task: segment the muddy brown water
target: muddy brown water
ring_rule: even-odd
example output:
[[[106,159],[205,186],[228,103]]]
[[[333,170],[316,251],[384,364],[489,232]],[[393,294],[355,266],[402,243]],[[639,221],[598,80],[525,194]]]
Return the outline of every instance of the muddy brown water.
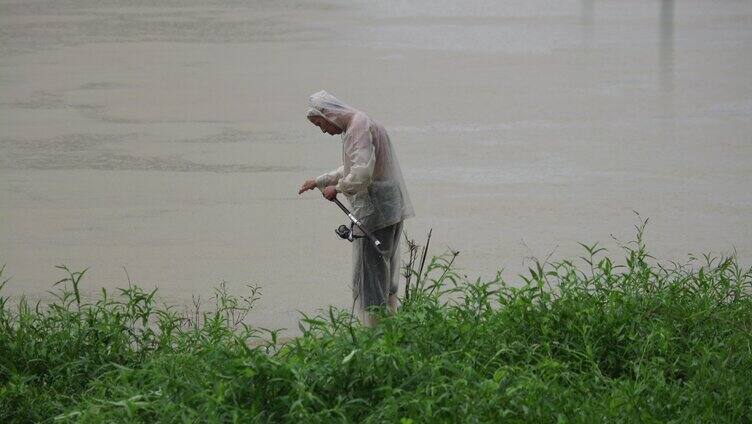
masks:
[[[449,247],[459,250],[458,264],[469,277],[493,276],[499,268],[510,281],[529,264],[529,257],[572,257],[582,253],[577,243],[599,241],[618,255],[613,236],[627,241],[634,235],[635,211],[650,219],[646,239],[656,258],[684,261],[690,252],[736,253],[748,264],[752,245],[752,3],[745,1],[376,1],[135,1],[1,0],[0,15],[0,262],[6,263],[7,294],[42,298],[61,274],[53,266],[91,267],[82,289],[89,294],[126,284],[125,267],[131,280],[150,288],[157,284],[165,301],[189,304],[192,296],[207,298],[222,279],[239,294],[246,283],[262,285],[263,299],[249,319],[259,326],[296,328],[297,311],[314,312],[329,305],[349,306],[350,246],[334,237],[333,229],[344,221],[341,212],[315,194],[296,195],[300,182],[339,165],[339,138],[324,136],[304,119],[307,95],[324,88],[385,124],[396,146],[418,216],[407,223],[407,233],[421,241],[432,227],[434,254]]]

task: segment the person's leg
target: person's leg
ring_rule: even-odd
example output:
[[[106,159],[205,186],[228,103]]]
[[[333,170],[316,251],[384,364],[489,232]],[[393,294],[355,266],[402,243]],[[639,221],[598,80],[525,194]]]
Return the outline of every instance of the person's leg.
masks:
[[[398,296],[401,262],[400,253],[400,243],[402,235],[403,226],[403,222],[400,222],[394,225],[394,232],[392,236],[392,249],[389,261],[390,271],[390,282],[389,295],[387,301],[387,307],[392,315],[398,311],[400,304]]]
[[[365,275],[363,262],[364,258],[364,246],[363,239],[357,239],[352,242],[352,266],[353,264],[352,277],[353,305],[353,312],[361,322],[364,322],[364,314],[365,310],[362,293],[364,284],[364,275]]]
[[[387,301],[392,287],[390,259],[393,255],[394,245],[394,232],[398,228],[394,225],[375,231],[374,235],[382,244],[383,256],[368,239],[359,239],[355,241],[353,260],[354,269],[353,274],[353,289],[359,317],[365,326],[372,326],[376,324],[375,317],[368,313],[368,308],[387,305]]]

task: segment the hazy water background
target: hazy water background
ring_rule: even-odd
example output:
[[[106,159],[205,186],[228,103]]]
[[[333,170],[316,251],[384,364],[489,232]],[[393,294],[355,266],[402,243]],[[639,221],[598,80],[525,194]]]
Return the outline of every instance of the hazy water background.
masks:
[[[310,312],[331,304],[349,306],[350,246],[336,239],[331,230],[344,221],[339,211],[312,192],[301,198],[295,192],[302,181],[339,165],[340,139],[322,135],[304,119],[307,95],[324,88],[386,125],[398,152],[418,216],[406,224],[409,235],[422,239],[431,226],[436,254],[448,246],[460,250],[459,264],[471,276],[491,276],[503,266],[509,279],[523,269],[526,257],[564,257],[580,254],[576,241],[600,241],[614,250],[610,234],[629,240],[637,211],[650,219],[647,241],[657,258],[684,260],[689,252],[737,252],[747,264],[752,251],[752,6],[750,1],[355,1],[1,0],[0,5],[0,258],[12,279],[5,292],[40,298],[61,275],[53,266],[91,267],[84,288],[89,294],[126,284],[125,266],[132,280],[148,287],[158,286],[167,302],[189,302],[192,295],[208,296],[221,279],[237,292],[248,282],[263,286],[263,301],[250,319],[265,327],[294,327],[298,310]]]

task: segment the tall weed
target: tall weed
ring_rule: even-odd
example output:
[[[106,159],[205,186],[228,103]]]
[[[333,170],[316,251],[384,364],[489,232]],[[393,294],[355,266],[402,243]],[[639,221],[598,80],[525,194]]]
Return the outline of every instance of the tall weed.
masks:
[[[318,316],[302,316],[300,336],[284,344],[277,341],[277,333],[246,325],[245,316],[260,296],[254,287],[248,297],[236,297],[220,285],[209,312],[203,312],[198,301],[192,313],[178,312],[173,306],[157,305],[155,293],[132,285],[87,303],[78,290],[83,274],[60,268],[67,274],[57,287],[53,303],[31,305],[23,298],[11,307],[8,299],[0,296],[0,422],[68,421],[87,422],[405,422],[743,422],[752,420],[752,269],[742,268],[735,257],[698,256],[683,264],[659,264],[649,255],[643,241],[644,223],[638,226],[636,240],[622,245],[624,260],[618,263],[596,244],[583,246],[583,256],[576,261],[535,262],[517,285],[509,284],[499,275],[489,281],[467,281],[452,268],[458,251],[427,259],[413,241],[405,274],[409,280],[401,311],[391,317],[382,312],[380,323],[374,330],[359,326],[346,310],[332,308]]]

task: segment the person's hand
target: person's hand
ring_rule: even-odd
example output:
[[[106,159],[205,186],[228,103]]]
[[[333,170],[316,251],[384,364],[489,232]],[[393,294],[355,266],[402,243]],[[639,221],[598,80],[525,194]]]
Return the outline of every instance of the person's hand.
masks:
[[[311,179],[304,181],[299,190],[298,194],[301,194],[309,190],[316,188],[316,184],[315,180]]]
[[[337,195],[337,191],[335,187],[336,186],[327,186],[322,192],[323,197],[327,199],[327,200],[334,201]]]

